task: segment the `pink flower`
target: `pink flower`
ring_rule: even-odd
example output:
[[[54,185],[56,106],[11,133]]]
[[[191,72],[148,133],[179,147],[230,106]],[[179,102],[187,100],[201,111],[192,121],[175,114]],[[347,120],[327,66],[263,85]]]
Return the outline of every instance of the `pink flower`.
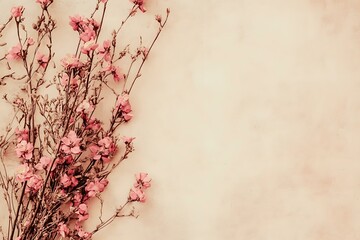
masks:
[[[49,4],[52,0],[36,0],[37,3],[40,3],[43,8],[48,6]]]
[[[94,40],[96,36],[96,34],[95,30],[89,27],[86,27],[82,33],[81,32],[80,37],[83,42],[87,42],[91,40]]]
[[[139,9],[143,12],[146,12],[146,10],[144,6],[145,0],[129,0],[132,2],[137,5],[138,5]]]
[[[104,60],[108,62],[111,60],[110,47],[111,49],[111,41],[109,40],[105,40],[107,41],[104,41],[102,46],[99,46],[98,51],[99,56],[103,56]]]
[[[72,27],[74,31],[79,31],[81,26],[84,22],[84,21],[83,17],[79,16],[80,15],[76,15],[72,17],[70,17],[70,23],[69,23],[71,27]]]
[[[87,55],[89,55],[91,51],[94,51],[98,46],[98,44],[95,44],[94,41],[88,41],[90,42],[86,42],[81,49],[81,52]]]
[[[13,7],[11,10],[11,13],[13,17],[18,18],[16,17],[21,17],[24,10],[23,6],[15,6],[17,7]]]
[[[19,44],[15,45],[17,46],[13,46],[6,56],[7,60],[18,60],[22,58],[21,50],[22,52],[21,45]]]
[[[60,180],[62,185],[66,188],[71,186],[73,187],[77,186],[78,182],[78,180],[72,175],[70,175],[70,176],[65,173],[61,178],[61,180]]]
[[[49,61],[49,57],[43,54],[39,53],[37,56],[37,58],[36,58],[38,63],[42,68],[46,68],[47,65]]]
[[[106,179],[99,180],[98,178],[95,178],[94,181],[88,183],[85,189],[88,193],[86,194],[90,197],[94,197],[97,194],[104,191],[104,190],[108,183],[108,180]]]
[[[101,123],[98,119],[94,118],[90,118],[90,119],[87,124],[86,129],[89,130],[95,131],[95,132],[101,129]]]
[[[29,139],[29,133],[28,129],[19,130],[17,127],[15,130],[15,134],[17,138],[17,141],[18,143],[22,141],[23,140],[28,141]]]
[[[109,0],[100,0],[100,2],[105,3]]]
[[[19,167],[21,167],[21,171],[16,175],[16,180],[19,182],[23,182],[27,181],[32,177],[33,173],[28,164],[23,164]]]
[[[88,209],[87,205],[83,203],[78,206],[78,210],[74,213],[77,213],[78,215],[78,220],[79,222],[87,220],[89,218]]]
[[[136,138],[134,137],[128,137],[125,136],[121,137],[121,138],[125,144],[129,144],[133,142],[132,141]]]
[[[39,163],[34,167],[38,170],[43,170],[48,169],[48,166],[49,168],[51,163],[51,159],[50,157],[42,156],[40,159]]]
[[[150,187],[151,185],[151,180],[148,176],[148,173],[139,173],[135,175],[136,179],[136,183],[134,183],[134,187],[140,189],[146,189]]]
[[[58,228],[59,226],[59,230],[58,231],[60,235],[64,238],[69,234],[69,229],[66,224],[65,225],[62,221],[60,224],[59,222]]]
[[[33,174],[27,182],[27,187],[25,191],[27,193],[32,192],[30,193],[35,193],[39,191],[43,185],[43,180],[40,175]]]
[[[76,110],[76,112],[80,112],[79,113],[83,112],[87,114],[91,113],[93,111],[94,107],[86,100],[85,100],[80,104],[79,105]]]
[[[67,55],[66,57],[61,60],[62,66],[67,69],[79,68],[83,66],[83,62],[82,64],[79,59],[73,55]]]
[[[29,37],[27,39],[27,45],[30,46],[34,44],[35,42],[33,38]]]
[[[60,140],[62,141],[62,145],[61,148],[64,153],[69,154],[78,154],[81,152],[80,145],[82,138],[78,138],[75,132],[73,130],[68,133],[67,137],[64,137]]]
[[[120,68],[116,66],[112,65],[110,65],[106,67],[102,70],[106,72],[107,72],[107,71],[111,73],[113,75],[115,82],[119,82],[119,81],[124,79],[124,73],[123,75],[120,71]]]
[[[145,193],[140,189],[136,188],[132,188],[130,191],[129,196],[129,201],[133,201],[144,202],[146,201]]]
[[[75,89],[78,87],[79,77],[80,76],[72,77],[71,79],[69,84],[69,80],[69,76],[67,74],[63,74],[61,80],[61,82],[60,82],[63,87],[67,87],[68,85],[68,83],[70,88]]]
[[[115,152],[116,150],[116,146],[113,141],[110,137],[106,137],[100,140],[99,140],[97,144],[92,145],[89,147],[92,154],[91,154],[94,160],[99,160],[101,159],[104,163],[108,163]]]
[[[28,160],[30,160],[32,158],[33,154],[33,144],[24,140],[23,140],[17,144],[15,150],[18,157],[21,158]]]
[[[121,112],[121,115],[124,119],[126,121],[130,121],[133,116],[131,112],[132,112],[131,106],[129,100],[129,95],[125,93],[118,97],[116,104],[115,111],[116,113],[120,108]]]
[[[91,233],[84,231],[82,227],[77,223],[75,225],[75,229],[77,233],[77,234],[80,238],[82,240],[90,240],[92,236],[92,233]]]

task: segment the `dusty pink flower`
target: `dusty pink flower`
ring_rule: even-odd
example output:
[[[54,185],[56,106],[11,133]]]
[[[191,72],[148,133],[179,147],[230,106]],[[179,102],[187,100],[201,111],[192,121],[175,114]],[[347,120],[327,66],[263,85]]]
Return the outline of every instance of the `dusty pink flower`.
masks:
[[[100,140],[99,140],[97,144],[94,144],[89,147],[93,159],[96,160],[100,160],[100,159],[105,163],[106,163],[110,162],[111,158],[115,152],[116,150],[116,146],[113,141],[110,137],[106,137]]]
[[[86,192],[87,190],[87,194],[89,197],[93,197],[97,194],[104,191],[104,190],[108,183],[108,180],[106,179],[99,180],[98,178],[95,178],[94,181],[89,182],[85,188]]]
[[[120,68],[118,66],[110,65],[106,67],[102,71],[109,72],[113,75],[115,82],[119,82],[119,81],[124,79],[124,74],[123,74],[120,72]]]
[[[94,107],[86,100],[85,100],[80,104],[79,105],[76,110],[76,112],[80,112],[79,113],[83,112],[87,114],[91,113],[93,111]]]
[[[64,153],[69,154],[78,154],[81,152],[80,145],[82,138],[78,138],[75,132],[73,130],[68,133],[67,137],[63,137],[61,140],[62,144],[61,148]]]
[[[72,198],[71,201],[73,207],[75,207],[80,206],[78,205],[82,202],[83,196],[80,192],[76,192]]]
[[[27,186],[25,192],[27,193],[32,192],[30,193],[35,193],[39,191],[43,185],[43,180],[40,175],[33,174],[27,182]]]
[[[108,62],[111,60],[110,47],[111,49],[111,41],[109,40],[107,40],[103,42],[103,44],[98,47],[98,52],[99,56],[103,56],[104,60]]]
[[[13,17],[18,18],[16,17],[21,17],[24,10],[24,7],[22,6],[17,6],[15,8],[14,6],[11,10],[11,13]]]
[[[39,53],[37,56],[37,58],[36,58],[39,65],[43,68],[45,68],[47,65],[49,61],[49,57],[43,54]]]
[[[162,20],[162,16],[160,15],[155,15],[156,22],[157,20],[160,24]]]
[[[87,55],[88,55],[98,47],[98,43],[97,45],[94,41],[88,41],[90,42],[86,42],[81,49],[81,52]]]
[[[85,27],[84,31],[80,34],[80,37],[83,42],[87,42],[91,40],[94,40],[96,36],[96,34],[95,30],[89,27]]]
[[[78,220],[79,222],[87,220],[89,218],[88,209],[87,205],[83,203],[78,206],[78,210],[74,213],[77,213],[78,215]]]
[[[62,185],[66,188],[71,186],[73,187],[77,186],[78,182],[78,180],[72,175],[70,175],[70,176],[65,173],[61,178],[60,182],[61,182]]]
[[[61,60],[62,66],[67,69],[79,68],[83,66],[83,64],[78,58],[73,55],[67,55],[66,57]]]
[[[109,0],[100,0],[100,2],[105,3]]]
[[[82,240],[90,240],[92,236],[92,233],[91,233],[84,231],[82,227],[77,223],[75,225],[75,229],[77,233],[77,234],[80,238]]]
[[[129,196],[129,201],[133,201],[144,202],[146,201],[145,193],[140,189],[136,188],[132,188],[130,191]]]
[[[24,140],[23,140],[17,144],[15,150],[18,157],[21,158],[28,160],[30,160],[32,158],[33,154],[33,144]]]
[[[40,3],[43,8],[48,6],[51,1],[52,0],[36,0],[37,3]]]
[[[51,159],[50,157],[42,156],[39,161],[39,163],[34,167],[38,170],[44,170],[48,169],[48,166],[49,168],[51,163]]]
[[[20,171],[16,176],[16,180],[19,182],[24,182],[28,180],[32,177],[33,173],[32,168],[31,170],[28,164],[23,164],[21,165],[20,166],[21,170]]]
[[[68,235],[70,230],[69,229],[66,224],[65,225],[62,221],[60,224],[59,222],[58,228],[59,226],[59,230],[58,231],[60,235],[64,238]]]
[[[69,23],[71,27],[72,27],[74,31],[79,31],[81,26],[84,22],[84,20],[82,16],[76,15],[72,17],[70,17],[70,21]]]
[[[130,137],[125,136],[121,137],[121,138],[125,144],[129,144],[133,142],[132,141],[136,138],[134,137]]]
[[[139,9],[143,12],[146,12],[146,10],[144,6],[145,0],[129,0],[132,2],[137,5],[138,5]]]
[[[13,46],[6,56],[7,60],[18,60],[22,58],[21,50],[22,52],[21,45],[19,44],[15,45],[17,46]]]
[[[69,85],[70,88],[75,89],[78,87],[79,81],[79,76],[73,77],[71,79],[69,83],[69,76],[67,74],[63,74],[61,78],[61,81],[60,82],[63,87],[67,87]]]
[[[33,38],[29,37],[28,37],[26,42],[28,46],[30,46],[34,44],[35,42]]]
[[[15,134],[17,138],[17,141],[18,143],[22,141],[23,140],[28,141],[29,139],[29,133],[28,129],[19,130],[17,127],[15,130]]]
[[[150,187],[151,185],[151,180],[148,176],[148,173],[139,173],[135,175],[136,179],[136,183],[134,183],[134,187],[140,189],[146,189]]]
[[[88,122],[87,123],[86,129],[89,130],[95,131],[95,132],[101,129],[102,127],[101,128],[101,123],[98,119],[94,118],[90,118]]]
[[[121,112],[121,116],[123,117],[125,121],[129,121],[131,120],[133,116],[131,112],[132,112],[131,106],[129,100],[129,95],[125,93],[118,97],[116,104],[115,111],[116,113],[120,108]]]

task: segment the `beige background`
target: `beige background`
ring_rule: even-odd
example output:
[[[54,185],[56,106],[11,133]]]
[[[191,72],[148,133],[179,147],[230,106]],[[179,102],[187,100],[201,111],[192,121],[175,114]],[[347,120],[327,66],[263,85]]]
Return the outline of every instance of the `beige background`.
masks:
[[[144,70],[143,75],[133,93],[134,120],[124,129],[124,133],[136,136],[136,152],[111,178],[111,189],[105,193],[108,213],[124,200],[134,172],[141,170],[148,171],[153,179],[153,187],[148,193],[148,202],[139,209],[140,217],[136,219],[121,219],[93,239],[202,240],[233,239],[262,240],[360,240],[360,96],[360,1],[354,0],[200,0],[149,0],[147,14],[155,14],[169,6],[172,11],[169,23]],[[57,13],[60,27],[66,27],[68,20],[67,16],[80,11],[86,14],[92,6],[88,0],[57,0]],[[130,4],[109,0],[112,7],[106,31],[111,29]],[[134,24],[128,31],[143,29],[145,39],[156,27],[151,18],[141,17],[141,21]],[[57,36],[63,41],[57,47],[63,51],[70,51],[74,48],[66,43],[70,36],[68,29]],[[28,6],[33,4],[28,1],[0,0],[3,16],[16,1]]]

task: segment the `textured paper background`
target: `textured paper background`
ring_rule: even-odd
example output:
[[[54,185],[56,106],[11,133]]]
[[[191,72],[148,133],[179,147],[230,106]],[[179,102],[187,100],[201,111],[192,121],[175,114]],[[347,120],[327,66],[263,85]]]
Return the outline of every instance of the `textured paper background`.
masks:
[[[134,172],[141,170],[148,171],[153,179],[153,188],[148,192],[149,200],[140,210],[139,219],[121,219],[93,239],[144,239],[199,240],[236,239],[259,240],[360,240],[360,150],[359,146],[360,124],[360,2],[355,0],[225,0],[221,1],[209,0],[148,0],[148,14],[155,14],[169,6],[172,11],[168,26],[159,41],[133,93],[134,120],[123,131],[136,137],[136,153],[111,177],[112,183],[105,195],[108,213],[124,200]],[[66,26],[69,15],[79,11],[87,13],[92,6],[88,0],[56,0],[56,14],[62,27]],[[107,30],[111,30],[114,23],[118,22],[126,4],[110,0],[112,7]],[[70,36],[68,30],[57,34],[61,40],[58,50],[67,51],[74,48],[66,44]],[[0,0],[1,12],[4,16],[15,2],[30,6],[33,2]],[[145,38],[154,28],[153,21],[143,18],[140,28],[146,29]]]

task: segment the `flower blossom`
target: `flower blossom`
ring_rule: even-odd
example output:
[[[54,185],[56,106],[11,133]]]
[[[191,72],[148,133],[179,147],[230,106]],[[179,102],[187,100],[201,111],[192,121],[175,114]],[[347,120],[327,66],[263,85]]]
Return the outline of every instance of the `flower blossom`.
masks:
[[[49,61],[49,57],[45,55],[40,53],[41,54],[38,54],[36,59],[37,59],[38,64],[43,68],[47,68],[46,67]]]
[[[76,112],[88,114],[92,112],[94,108],[87,100],[85,100],[80,104],[79,105],[76,110]]]
[[[144,202],[146,201],[145,193],[140,189],[136,188],[132,188],[130,191],[129,196],[129,201],[133,201]]]
[[[86,42],[81,49],[81,52],[87,55],[89,55],[91,51],[93,51],[98,47],[98,43],[97,45],[94,41],[88,41],[90,42]]]
[[[58,224],[59,229],[58,231],[60,235],[64,238],[68,235],[70,230],[69,229],[65,223],[62,222]]]
[[[110,137],[106,137],[100,140],[99,140],[97,144],[92,145],[89,147],[92,154],[92,158],[95,160],[100,160],[100,159],[105,163],[109,163],[112,156],[115,152],[116,150],[116,146],[113,141]]]
[[[35,168],[38,170],[44,170],[48,169],[48,166],[49,168],[51,163],[51,159],[50,157],[42,156],[40,159],[38,164],[34,166],[36,167]]]
[[[77,234],[80,238],[82,240],[90,240],[92,236],[92,233],[88,232],[84,230],[83,229],[77,222],[75,225],[75,229],[77,233]]]
[[[39,191],[43,185],[43,180],[40,175],[33,174],[27,182],[27,184],[25,192],[27,193],[32,192],[30,193],[35,193]]]
[[[29,139],[29,130],[27,129],[19,130],[17,127],[15,130],[15,134],[17,138],[17,142],[19,143],[23,140],[28,141]]]
[[[28,46],[30,46],[34,44],[35,42],[33,38],[32,37],[28,37],[26,42]]]
[[[78,59],[80,58],[78,58],[73,55],[67,55],[66,57],[61,60],[62,66],[67,69],[70,69],[79,68],[83,66],[83,63]]]
[[[79,77],[80,76],[72,77],[69,83],[69,76],[67,74],[63,74],[61,78],[60,84],[64,87],[70,86],[70,88],[75,89],[78,87]]]
[[[65,173],[61,178],[60,182],[61,182],[62,185],[66,188],[71,186],[73,187],[77,186],[78,182],[78,180],[72,175],[70,175],[70,176]]]
[[[126,93],[125,93],[118,97],[116,104],[115,111],[116,112],[118,112],[119,109],[121,111],[121,115],[124,119],[126,121],[130,121],[133,116],[131,106],[129,100],[129,95]]]
[[[108,66],[104,68],[103,67],[103,71],[107,72],[111,72],[109,73],[112,74],[115,81],[115,82],[119,82],[119,81],[124,79],[125,78],[124,73],[123,75],[120,71],[120,68],[118,66],[110,65]]]
[[[108,180],[106,179],[99,180],[98,178],[95,178],[94,181],[89,182],[85,188],[86,192],[87,190],[87,194],[89,197],[93,197],[97,194],[104,191],[104,190],[108,183]]]
[[[51,2],[53,0],[36,0],[37,3],[40,3],[43,8],[47,7]]]
[[[83,203],[78,206],[78,210],[74,213],[77,213],[78,215],[78,220],[79,222],[87,220],[89,218],[88,209],[87,205]]]
[[[6,56],[7,60],[18,60],[22,58],[22,52],[21,54],[22,49],[20,44],[15,45],[17,46],[13,46]]]
[[[63,137],[61,140],[62,144],[61,148],[64,153],[69,154],[78,154],[81,152],[80,145],[82,138],[78,138],[75,132],[73,130],[68,133],[67,137]]]
[[[72,17],[70,17],[70,21],[69,23],[73,30],[79,32],[80,35],[80,39],[84,42],[88,42],[95,39],[97,35],[97,31],[99,27],[99,23],[97,22],[93,19],[87,19],[82,17],[78,15]]]
[[[121,137],[122,141],[126,144],[128,144],[132,143],[132,141],[136,138],[134,137],[130,137],[125,136]]]
[[[135,175],[136,179],[136,183],[134,183],[134,187],[140,189],[146,189],[150,187],[151,185],[151,180],[148,176],[148,173],[139,173]]]
[[[15,6],[17,7],[13,7],[11,10],[11,15],[16,18],[21,17],[23,13],[24,9],[24,7],[22,6]]]
[[[139,9],[143,12],[146,12],[146,10],[144,6],[145,0],[129,0],[132,2],[136,5],[138,5]]]
[[[33,144],[24,140],[23,140],[17,144],[15,150],[18,157],[21,158],[28,160],[30,160],[32,158],[33,154]]]
[[[107,41],[104,41],[102,45],[98,47],[98,52],[99,56],[103,56],[104,60],[107,62],[109,62],[111,59],[110,49],[111,47],[111,41],[109,40],[105,40]]]

